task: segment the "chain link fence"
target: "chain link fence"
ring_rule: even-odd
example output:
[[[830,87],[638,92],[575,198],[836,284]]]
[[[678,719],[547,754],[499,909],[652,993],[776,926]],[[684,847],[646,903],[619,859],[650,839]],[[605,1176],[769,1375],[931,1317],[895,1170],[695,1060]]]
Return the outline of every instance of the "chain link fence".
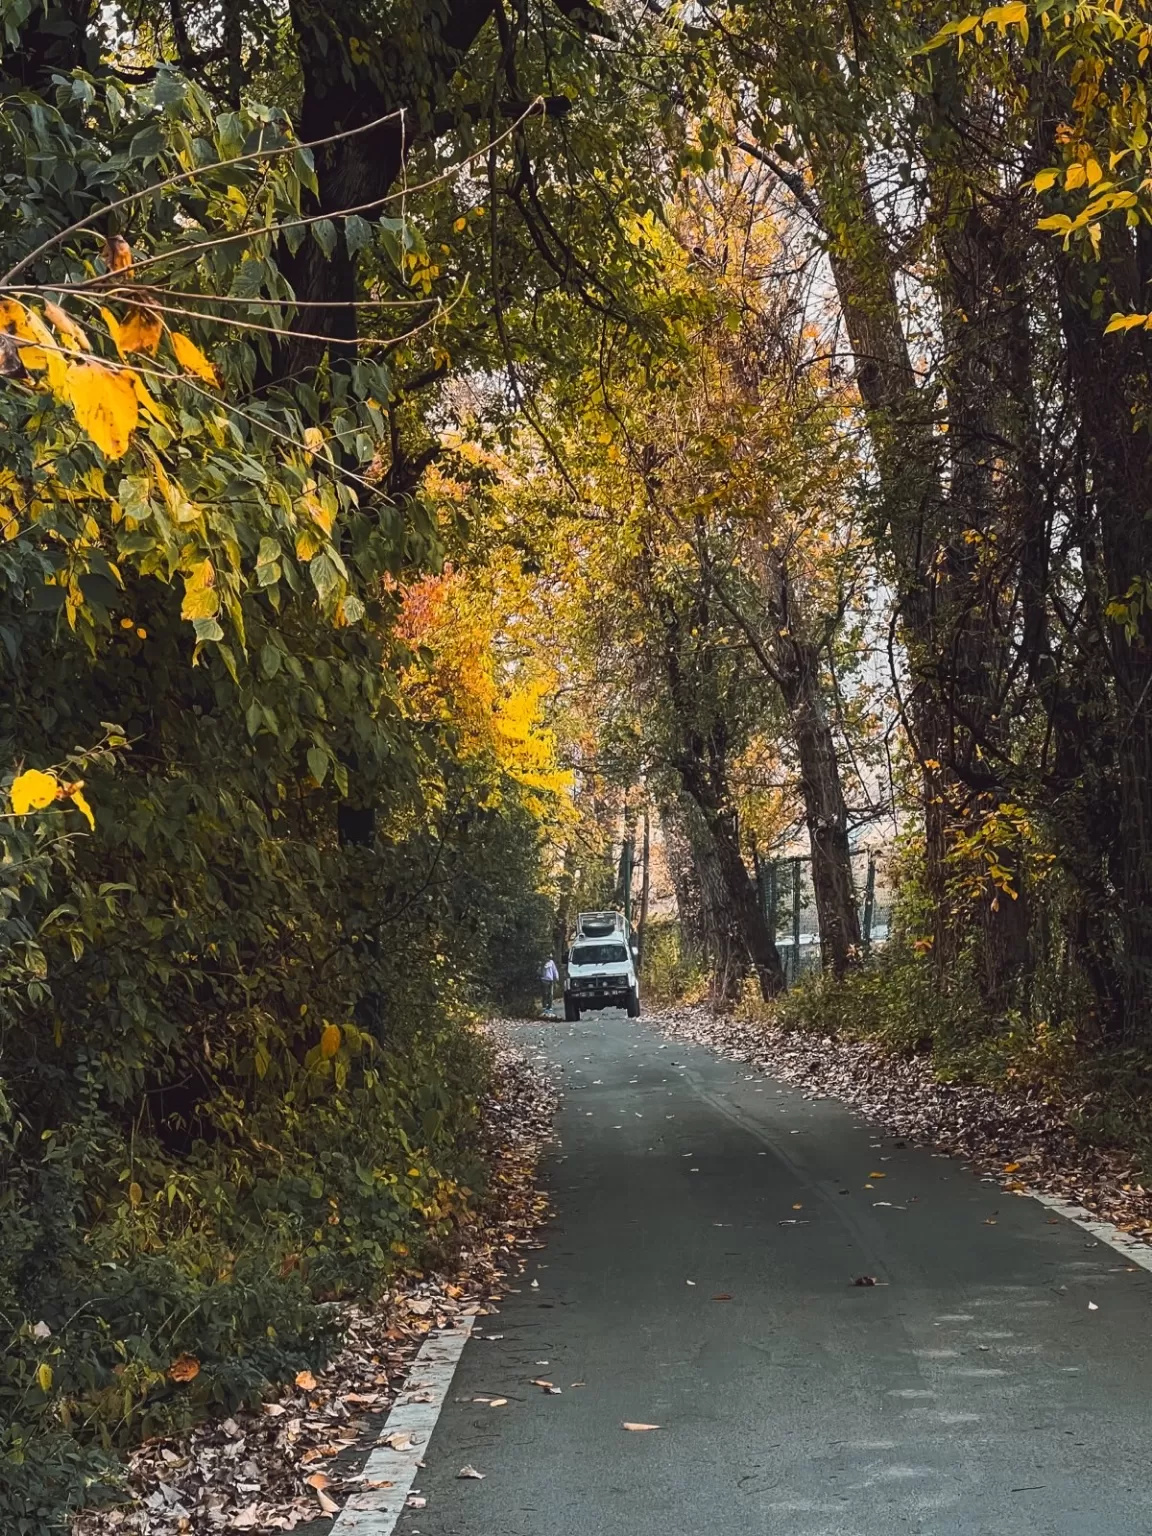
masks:
[[[787,984],[792,985],[802,973],[819,970],[821,962],[820,930],[811,877],[811,857],[800,855],[759,860],[757,874],[760,897],[781,958]],[[861,923],[862,944],[867,951],[888,941],[891,916],[891,893],[883,874],[883,857],[872,851],[862,850],[852,855],[853,872]]]

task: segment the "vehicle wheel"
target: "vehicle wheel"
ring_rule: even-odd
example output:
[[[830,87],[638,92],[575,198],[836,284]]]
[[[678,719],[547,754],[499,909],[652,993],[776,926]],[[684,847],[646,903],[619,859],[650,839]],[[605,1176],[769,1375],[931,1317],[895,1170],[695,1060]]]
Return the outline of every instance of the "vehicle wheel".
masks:
[[[569,1022],[575,1022],[580,1020],[580,1009],[576,1002],[567,995],[565,995],[564,1002],[565,1020]]]
[[[637,989],[634,989],[629,992],[627,1003],[627,1013],[629,1017],[634,1018],[641,1016],[640,1002]]]

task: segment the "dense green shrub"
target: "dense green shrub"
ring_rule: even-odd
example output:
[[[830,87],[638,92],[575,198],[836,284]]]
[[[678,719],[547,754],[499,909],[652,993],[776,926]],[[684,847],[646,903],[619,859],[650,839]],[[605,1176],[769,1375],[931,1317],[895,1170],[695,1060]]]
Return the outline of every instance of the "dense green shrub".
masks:
[[[399,1269],[435,1262],[484,1188],[476,1132],[490,1056],[469,1021],[532,962],[542,924],[539,818],[494,753],[462,749],[449,720],[423,719],[403,691],[414,652],[395,631],[406,582],[442,564],[448,537],[431,506],[368,475],[390,434],[380,406],[391,390],[388,368],[366,361],[255,396],[252,381],[272,357],[262,332],[201,336],[214,361],[190,370],[167,350],[147,355],[152,405],[122,434],[89,435],[26,347],[16,372],[12,338],[50,313],[37,288],[4,309],[0,423],[0,760],[10,766],[0,840],[0,1529],[15,1536],[54,1529],[103,1476],[115,1449],[255,1397],[334,1347],[328,1299],[373,1294]],[[106,267],[105,204],[178,173],[180,191],[133,203],[130,233],[137,253],[220,231],[258,190],[262,220],[295,210],[312,173],[306,155],[247,161],[188,181],[184,171],[279,142],[287,127],[275,111],[214,112],[201,92],[164,71],[144,89],[58,77],[42,96],[14,92],[0,121],[0,264],[6,269],[48,233],[95,209],[102,230],[80,228],[35,268],[61,284]],[[180,266],[184,285],[226,293],[244,265],[243,302],[280,288],[269,237],[252,236]],[[116,380],[131,379],[105,311],[83,312],[89,348],[59,363],[116,400]],[[25,813],[11,793],[26,771],[48,776],[60,796]]]
[[[703,991],[706,983],[703,958],[684,942],[680,923],[673,919],[649,919],[645,929],[641,976],[642,991],[646,1005],[653,1007],[665,1006],[694,997]]]

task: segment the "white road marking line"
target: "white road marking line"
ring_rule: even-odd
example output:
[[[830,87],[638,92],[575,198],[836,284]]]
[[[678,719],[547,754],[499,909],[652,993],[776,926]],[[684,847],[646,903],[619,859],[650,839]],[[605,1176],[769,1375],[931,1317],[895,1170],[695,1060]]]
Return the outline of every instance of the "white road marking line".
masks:
[[[455,1329],[428,1338],[415,1357],[404,1385],[381,1432],[380,1439],[411,1435],[414,1442],[404,1451],[377,1444],[371,1452],[361,1474],[365,1483],[383,1482],[389,1485],[352,1494],[331,1527],[331,1536],[391,1536],[407,1501],[450,1388],[461,1355],[476,1320],[469,1315],[460,1319]]]
[[[1082,1207],[1059,1198],[1030,1189],[1025,1192],[1036,1201],[1084,1230],[1142,1268],[1152,1272],[1152,1246],[1130,1236],[1109,1223],[1098,1220]]]

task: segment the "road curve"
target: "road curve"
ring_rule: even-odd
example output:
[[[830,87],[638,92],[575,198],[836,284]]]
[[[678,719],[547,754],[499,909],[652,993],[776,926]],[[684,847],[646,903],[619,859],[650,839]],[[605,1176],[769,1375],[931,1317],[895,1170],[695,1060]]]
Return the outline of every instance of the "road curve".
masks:
[[[485,1332],[467,1345],[419,1480],[427,1506],[403,1514],[400,1536],[690,1536],[1124,1536],[1152,1531],[1152,1492],[1148,1478],[1151,1276],[1036,1203],[982,1182],[953,1160],[883,1138],[864,1120],[832,1100],[810,1102],[798,1091],[613,1013],[523,1030],[563,1071],[560,1147],[544,1172],[556,1206],[547,1244]],[[482,1481],[456,1477],[464,1464],[484,1473]],[[509,1400],[495,1409],[473,1399],[494,1394]],[[660,1425],[653,1431],[625,1431],[624,1421]],[[532,1377],[554,1382],[559,1395],[531,1385]]]

